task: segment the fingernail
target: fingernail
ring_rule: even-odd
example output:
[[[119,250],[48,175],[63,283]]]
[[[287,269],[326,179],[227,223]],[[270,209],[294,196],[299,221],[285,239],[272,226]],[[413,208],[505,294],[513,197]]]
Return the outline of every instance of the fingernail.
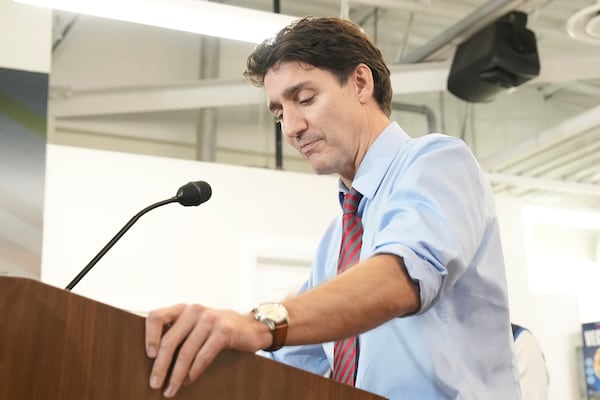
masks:
[[[175,395],[175,391],[173,387],[170,384],[164,392],[164,396],[167,397],[171,397]]]
[[[150,387],[154,389],[158,389],[160,387],[158,383],[158,379],[157,376],[153,375],[152,375],[150,379]]]
[[[148,357],[152,358],[156,357],[156,348],[153,346],[148,346],[147,351],[147,353]]]

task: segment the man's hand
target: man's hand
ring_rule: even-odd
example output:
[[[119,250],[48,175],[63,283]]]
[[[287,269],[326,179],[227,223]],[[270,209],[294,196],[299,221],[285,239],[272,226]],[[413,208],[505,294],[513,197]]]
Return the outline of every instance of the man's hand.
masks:
[[[245,315],[229,310],[216,310],[197,305],[180,305],[152,311],[146,318],[146,335],[145,342],[147,356],[155,359],[150,378],[150,386],[155,389],[159,389],[165,385],[169,368],[173,361],[173,367],[164,392],[164,397],[173,397],[183,384],[188,384],[200,376],[221,350],[226,349],[253,352],[269,346],[273,340],[267,325],[257,321],[249,314]]]

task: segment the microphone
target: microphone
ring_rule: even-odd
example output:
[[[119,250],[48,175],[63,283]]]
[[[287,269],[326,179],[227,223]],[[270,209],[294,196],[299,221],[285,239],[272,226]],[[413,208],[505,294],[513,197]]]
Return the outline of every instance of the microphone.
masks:
[[[170,198],[153,204],[145,208],[136,214],[107,244],[79,273],[64,289],[71,290],[92,268],[129,229],[141,216],[156,208],[170,203],[177,202],[184,206],[197,206],[207,201],[211,198],[212,192],[211,186],[207,182],[201,181],[187,183],[179,188],[175,196]]]

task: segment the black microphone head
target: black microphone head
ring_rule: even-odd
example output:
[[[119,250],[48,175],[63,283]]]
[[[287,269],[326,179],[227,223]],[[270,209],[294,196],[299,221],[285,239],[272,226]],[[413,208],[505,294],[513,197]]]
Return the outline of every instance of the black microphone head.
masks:
[[[176,198],[179,203],[184,206],[197,206],[209,200],[212,194],[212,190],[210,185],[206,182],[202,181],[196,182],[190,182],[184,185],[177,190]]]

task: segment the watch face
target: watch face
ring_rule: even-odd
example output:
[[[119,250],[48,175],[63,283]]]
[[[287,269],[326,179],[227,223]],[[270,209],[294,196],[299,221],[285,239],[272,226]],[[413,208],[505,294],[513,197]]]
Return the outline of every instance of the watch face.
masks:
[[[275,325],[280,324],[286,322],[288,317],[287,312],[284,306],[278,303],[262,303],[257,308],[257,317],[261,320],[265,320],[265,319],[273,321]]]
[[[268,326],[271,331],[273,339],[271,345],[263,350],[271,352],[278,350],[285,345],[286,335],[287,337],[288,321],[288,314],[286,309],[282,304],[276,303],[264,303],[256,307],[253,311],[255,319],[264,323]]]

